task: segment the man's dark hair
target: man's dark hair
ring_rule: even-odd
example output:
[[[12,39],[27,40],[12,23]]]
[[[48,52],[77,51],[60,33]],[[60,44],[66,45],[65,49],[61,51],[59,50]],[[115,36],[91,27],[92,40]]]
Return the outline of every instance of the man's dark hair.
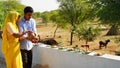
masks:
[[[27,12],[33,13],[34,12],[32,7],[28,6],[24,8],[24,13],[29,13]]]

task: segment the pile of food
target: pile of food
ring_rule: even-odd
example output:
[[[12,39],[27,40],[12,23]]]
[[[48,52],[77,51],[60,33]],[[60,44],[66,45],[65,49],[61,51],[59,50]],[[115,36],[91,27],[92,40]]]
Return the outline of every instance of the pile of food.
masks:
[[[67,51],[76,53],[83,54],[88,54],[92,51],[88,51],[78,48],[79,47],[74,47],[70,48],[62,46],[58,45],[60,46],[56,45],[49,45],[46,47],[56,49],[63,51]]]

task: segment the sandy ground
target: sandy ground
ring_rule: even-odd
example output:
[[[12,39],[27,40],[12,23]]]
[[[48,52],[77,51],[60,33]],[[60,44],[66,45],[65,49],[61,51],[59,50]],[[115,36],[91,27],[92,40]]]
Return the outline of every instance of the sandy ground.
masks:
[[[102,30],[101,34],[98,38],[97,36],[97,39],[93,41],[88,43],[90,45],[90,49],[88,50],[93,51],[99,52],[102,53],[114,54],[113,55],[115,54],[115,51],[118,46],[117,45],[119,44],[115,43],[115,37],[118,37],[116,36],[105,36],[105,34],[106,34],[108,30]],[[73,39],[73,45],[70,45],[69,40],[70,42],[70,33],[69,29],[60,29],[60,27],[57,31],[55,39],[58,40],[56,41],[62,44],[62,46],[69,47],[75,47],[73,46],[77,45],[80,47],[78,48],[84,49],[86,48],[82,48],[81,45],[85,44],[85,41],[84,40],[80,40],[79,42],[78,37],[74,36]],[[41,25],[37,26],[37,29],[38,33],[41,37],[41,39],[48,38],[54,37],[53,36],[54,31],[56,27],[57,26],[53,26],[53,24],[49,24],[47,25]],[[109,42],[107,48],[104,48],[104,47],[101,49],[99,49],[99,42],[100,40],[104,41],[108,39],[110,39],[110,44]],[[58,37],[61,36],[61,38]]]

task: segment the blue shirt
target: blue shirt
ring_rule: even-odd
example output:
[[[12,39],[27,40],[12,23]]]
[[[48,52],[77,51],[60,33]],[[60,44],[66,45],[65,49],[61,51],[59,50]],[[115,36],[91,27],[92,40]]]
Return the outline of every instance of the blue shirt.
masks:
[[[24,31],[30,30],[36,33],[37,33],[36,28],[36,24],[34,19],[32,18],[28,21],[26,21],[24,17],[23,17],[19,23],[18,26],[20,34],[21,33]],[[21,40],[20,43],[20,48],[24,50],[31,50],[33,46],[33,43],[29,40]],[[24,36],[23,34],[24,37],[28,37],[28,36],[27,32]]]

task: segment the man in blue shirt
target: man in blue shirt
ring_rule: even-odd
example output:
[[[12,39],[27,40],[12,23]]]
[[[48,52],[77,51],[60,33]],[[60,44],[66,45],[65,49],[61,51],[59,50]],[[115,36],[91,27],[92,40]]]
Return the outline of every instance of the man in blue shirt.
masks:
[[[23,64],[23,68],[31,68],[32,64],[32,50],[31,52],[33,45],[33,44],[31,40],[29,39],[28,34],[26,34],[21,37],[20,38],[21,42],[20,40],[20,45],[22,57]],[[34,19],[32,18],[33,8],[29,6],[25,7],[24,11],[24,15],[21,20],[19,24],[18,25],[20,34],[21,33],[27,30],[31,31],[35,33],[37,33],[36,28],[36,24]],[[36,39],[38,39],[37,36]]]

